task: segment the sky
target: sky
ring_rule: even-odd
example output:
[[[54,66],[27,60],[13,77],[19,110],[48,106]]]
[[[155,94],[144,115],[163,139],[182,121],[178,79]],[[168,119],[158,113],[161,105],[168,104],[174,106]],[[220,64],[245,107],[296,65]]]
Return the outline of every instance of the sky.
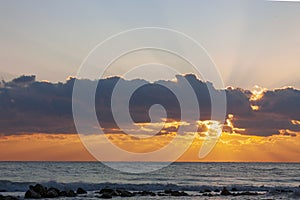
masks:
[[[294,86],[299,88],[300,84],[298,76],[300,70],[299,66],[300,60],[299,56],[300,50],[300,28],[298,24],[300,16],[300,3],[294,2],[248,1],[189,1],[188,3],[180,1],[91,1],[87,2],[78,0],[54,1],[47,0],[42,2],[35,0],[28,0],[20,2],[15,0],[1,0],[0,14],[1,32],[0,39],[1,43],[0,52],[0,75],[7,80],[23,75],[37,75],[37,80],[48,80],[52,82],[63,81],[70,76],[75,76],[83,60],[95,46],[110,36],[129,29],[141,27],[158,27],[174,29],[190,36],[203,45],[217,66],[225,86],[241,87],[249,89],[256,85],[271,89],[286,86]],[[119,69],[131,62],[128,59],[118,63],[119,68],[112,69],[111,74],[119,74]],[[157,62],[161,59],[157,55]],[[152,55],[145,53],[146,57]],[[189,73],[189,67],[185,67]]]
[[[275,162],[299,162],[300,154],[300,90],[289,87],[275,90],[257,90],[253,92],[239,88],[228,88],[224,90],[216,90],[211,83],[200,81],[194,74],[177,76],[177,80],[168,81],[162,80],[152,83],[141,79],[129,80],[117,77],[111,77],[98,81],[84,80],[72,78],[63,83],[54,83],[42,81],[36,81],[34,76],[23,76],[2,84],[0,88],[0,160],[61,160],[92,161],[101,156],[100,160],[111,161],[142,161],[133,156],[125,159],[122,155],[109,150],[106,142],[133,154],[150,153],[163,149],[167,146],[173,148],[172,155],[179,155],[176,161],[227,161],[260,162],[264,161]],[[72,97],[74,84],[81,84],[84,97],[95,82],[97,86],[95,98],[95,110],[91,110],[85,98]],[[213,111],[216,105],[212,103],[211,96],[220,97],[221,92],[226,93],[226,109],[224,115],[224,120],[214,117]],[[145,84],[134,91],[127,106],[126,100],[127,88],[135,88],[141,83]],[[170,161],[170,156],[165,157],[161,154],[153,159],[146,157],[144,161]],[[199,150],[204,147],[214,147],[208,155],[199,158]],[[193,95],[186,95],[190,85],[193,90],[198,104],[193,104]],[[119,103],[114,109],[112,103],[116,98]],[[118,90],[121,84],[120,94],[116,96],[112,95]],[[94,112],[96,116],[96,122],[90,117]],[[200,116],[194,114],[198,109]],[[158,104],[162,107],[151,107]],[[164,108],[165,114],[159,109]],[[188,86],[184,80],[188,81]]]
[[[202,58],[203,52],[210,61],[199,62],[204,67],[214,63],[224,86],[221,90],[200,77],[196,77],[190,63],[178,56],[169,52],[152,50],[133,51],[115,60],[105,72],[101,85],[104,89],[97,90],[95,107],[98,119],[109,141],[121,148],[133,153],[142,153],[155,151],[171,143],[174,138],[178,136],[178,147],[190,141],[190,135],[197,135],[185,153],[179,157],[177,161],[192,161],[299,162],[300,154],[300,114],[300,78],[300,25],[300,3],[295,2],[246,0],[238,1],[182,1],[172,0],[134,1],[71,0],[59,1],[47,0],[43,1],[33,0],[0,0],[0,78],[6,80],[0,84],[0,160],[29,160],[90,161],[96,159],[89,152],[76,130],[72,114],[72,89],[82,63],[96,46],[111,36],[130,29],[145,27],[158,27],[175,30],[185,34],[201,44],[205,51],[191,50],[176,37],[160,36],[149,34],[149,41],[157,40],[163,45],[176,48],[189,55]],[[120,130],[120,125],[115,122],[108,103],[114,84],[120,80],[123,86],[130,88],[142,83],[147,85],[135,93],[131,101],[131,115],[135,120],[136,130],[131,129],[131,124],[121,121],[126,130]],[[187,87],[182,83],[183,78],[187,79],[195,92],[201,115],[198,120],[180,121],[178,103],[172,94],[153,83],[162,83],[178,90],[181,96],[186,97]],[[226,110],[224,122],[211,121],[211,105],[209,87],[215,94],[226,93]],[[155,135],[142,135],[140,130],[149,133],[161,126],[161,122],[149,123],[149,111],[153,104],[161,104],[168,114],[165,126]],[[92,58],[111,56],[117,47],[132,46],[145,42],[138,37],[130,36],[121,44],[117,38],[115,44]],[[199,158],[199,150],[207,138],[215,138],[220,132],[220,138],[211,152],[204,158]],[[178,76],[163,68],[164,64],[179,70],[183,75]],[[143,75],[130,74],[131,67],[140,66],[145,63],[137,74]],[[187,131],[182,135],[176,133],[180,124]],[[113,77],[115,75],[123,77],[134,77],[140,80],[131,80]],[[198,109],[188,105],[185,111],[191,113]],[[108,154],[110,160],[122,160],[116,155]],[[103,140],[88,134],[88,141]],[[82,85],[87,86],[93,84],[93,80],[85,80]],[[94,130],[96,126],[87,120],[87,126]],[[78,101],[85,112],[85,102]],[[127,93],[121,90],[121,100]],[[125,131],[131,131],[133,135],[124,135]]]

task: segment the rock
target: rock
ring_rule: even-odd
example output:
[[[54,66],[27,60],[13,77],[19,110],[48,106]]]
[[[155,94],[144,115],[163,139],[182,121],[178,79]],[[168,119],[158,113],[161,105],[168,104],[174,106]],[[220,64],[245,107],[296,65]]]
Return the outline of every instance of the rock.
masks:
[[[111,196],[121,196],[121,194],[117,191],[115,190],[109,194],[113,195]]]
[[[87,194],[87,191],[80,187],[78,188],[76,193],[79,194]]]
[[[204,190],[205,193],[208,193],[213,192],[211,190],[207,189]]]
[[[167,194],[171,194],[172,192],[172,190],[170,189],[168,189],[163,191],[165,192],[163,193]]]
[[[30,189],[37,193],[41,195],[42,197],[46,195],[47,191],[47,188],[43,186],[40,184],[36,184],[35,186],[31,186],[30,184],[29,189]]]
[[[112,197],[113,196],[108,193],[103,193],[99,198],[107,199],[111,199]]]
[[[158,192],[157,195],[160,196],[168,196],[163,192]]]
[[[176,191],[172,191],[171,194],[171,196],[188,196],[188,194],[184,192]]]
[[[203,196],[213,197],[213,194],[211,193],[204,193]]]
[[[228,195],[232,195],[231,194],[226,188],[225,186],[221,192],[221,195],[226,195],[224,196]]]
[[[217,193],[221,191],[219,189],[215,189],[215,190],[213,191]]]
[[[157,195],[153,192],[149,191],[144,191],[137,193],[142,196],[155,196]]]
[[[126,190],[122,190],[118,189],[115,191],[121,195],[118,196],[125,197],[133,197],[134,195],[134,194]]]
[[[247,196],[260,195],[256,192],[251,192],[247,191],[245,192],[237,193],[237,195],[249,195]]]
[[[105,188],[102,189],[98,192],[101,194],[106,193],[110,194],[108,193],[112,193],[115,191],[113,189]]]
[[[66,197],[67,196],[67,192],[65,191],[60,191],[59,193],[59,197],[60,196]]]
[[[168,194],[172,196],[188,196],[188,194],[184,192],[175,191],[171,190],[166,190],[164,191],[167,195]]]
[[[45,196],[45,197],[50,198],[54,198],[59,197],[59,193],[60,193],[58,189],[54,188],[50,188],[50,190],[49,188]]]
[[[12,196],[6,196],[0,195],[0,200],[19,200],[19,198]]]
[[[232,188],[231,191],[238,191],[237,188]]]
[[[76,193],[72,190],[70,190],[66,192],[66,197],[75,197],[76,195]]]
[[[25,198],[31,198],[35,199],[42,198],[42,196],[38,193],[31,189],[29,189],[25,194]]]

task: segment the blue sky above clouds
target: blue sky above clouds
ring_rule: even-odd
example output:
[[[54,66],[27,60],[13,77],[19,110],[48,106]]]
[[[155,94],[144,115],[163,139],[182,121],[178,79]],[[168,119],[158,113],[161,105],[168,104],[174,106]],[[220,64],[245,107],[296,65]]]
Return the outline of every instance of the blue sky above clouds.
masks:
[[[1,0],[0,5],[0,43],[0,75],[6,79],[16,77],[23,74],[36,74],[38,80],[63,81],[69,76],[75,76],[82,61],[93,47],[113,34],[132,28],[150,26],[170,28],[186,33],[195,39],[203,45],[217,64],[225,85],[246,88],[251,88],[255,85],[260,85],[267,88],[276,88],[291,85],[300,88],[299,74],[300,70],[300,28],[299,24],[300,14],[300,3],[290,2],[250,1],[139,1],[81,1],[77,0],[55,1],[48,0],[44,1],[32,0],[21,1],[11,0]],[[115,71],[116,76],[119,71]]]

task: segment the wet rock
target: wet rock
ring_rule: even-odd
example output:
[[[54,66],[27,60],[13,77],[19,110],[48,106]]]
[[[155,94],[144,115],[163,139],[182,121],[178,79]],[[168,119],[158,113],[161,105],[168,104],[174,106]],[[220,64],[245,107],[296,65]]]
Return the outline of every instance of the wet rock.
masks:
[[[37,193],[43,197],[45,196],[47,192],[47,188],[40,184],[36,184],[35,186],[31,186],[30,184],[29,189],[30,189]]]
[[[221,192],[221,195],[227,196],[225,195],[230,195],[233,194],[229,192],[226,188],[225,186]]]
[[[177,191],[173,191],[171,194],[171,196],[188,196],[188,194],[182,191],[183,192]]]
[[[76,193],[79,194],[87,194],[87,191],[80,187],[78,188]]]
[[[120,194],[119,195],[119,196],[124,197],[133,197],[134,195],[135,194],[126,190],[119,190],[119,189],[115,191]]]
[[[115,191],[113,189],[105,188],[102,189],[98,192],[101,194],[106,193],[110,194],[108,193],[112,193]]]
[[[50,198],[54,198],[59,197],[59,195],[60,191],[58,189],[54,188],[50,188],[50,190],[49,188],[45,196],[45,197]]]
[[[66,192],[66,197],[73,197],[77,196],[75,192],[72,190],[70,190]]]
[[[112,195],[108,193],[104,193],[98,198],[107,199],[111,199],[112,197]]]
[[[29,198],[36,199],[42,198],[42,196],[38,193],[31,189],[30,188],[27,192],[26,190],[25,197],[25,198]]]
[[[160,196],[166,196],[168,195],[163,192],[158,192],[157,195]]]
[[[204,190],[205,193],[208,193],[213,192],[211,190],[207,189]]]
[[[231,191],[238,191],[237,188],[232,188]]]
[[[188,196],[188,194],[184,192],[169,190],[165,191],[166,194],[170,194],[172,196]]]
[[[204,193],[203,196],[213,197],[214,195],[211,193]]]
[[[0,200],[19,200],[19,198],[12,196],[6,196],[0,195]]]
[[[155,196],[157,195],[153,192],[149,191],[141,191],[143,192],[138,192],[139,195],[144,196]]]
[[[59,196],[66,197],[67,193],[66,191],[60,191],[59,194]]]
[[[178,191],[168,190],[163,191],[166,193],[164,194],[168,194],[172,196],[188,196],[188,194],[182,191],[183,192]]]
[[[245,195],[259,195],[259,193],[257,192],[245,192],[241,194]]]
[[[171,194],[172,192],[172,190],[170,189],[168,189],[163,191],[165,192],[163,193],[167,194]]]

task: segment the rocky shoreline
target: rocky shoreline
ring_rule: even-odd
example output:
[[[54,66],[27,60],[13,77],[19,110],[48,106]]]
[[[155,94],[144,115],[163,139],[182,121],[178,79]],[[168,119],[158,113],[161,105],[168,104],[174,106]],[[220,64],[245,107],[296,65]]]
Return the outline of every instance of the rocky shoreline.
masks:
[[[92,192],[94,193],[94,197],[104,199],[110,199],[116,197],[123,197],[156,196],[171,196],[176,197],[189,196],[205,196],[209,197],[216,196],[247,196],[262,195],[263,193],[254,192],[246,191],[237,191],[237,189],[233,188],[229,190],[224,187],[220,190],[216,189],[217,190],[212,191],[208,189],[203,191],[198,191],[200,192],[196,195],[195,194],[191,195],[184,191],[180,191],[169,189],[162,191],[135,191],[135,192],[122,189],[103,188],[98,191]],[[79,196],[83,198],[87,196],[88,192],[84,189],[80,187],[75,191],[71,190],[60,190],[56,188],[52,187],[48,188],[40,184],[30,185],[24,196],[25,199],[38,199],[51,198],[70,197],[70,199],[73,197]],[[6,196],[0,195],[0,200],[16,200],[23,199],[23,197]]]
[[[0,194],[0,200],[9,200],[32,199],[38,199],[53,198],[68,197],[71,199],[75,197],[79,197],[83,199],[91,195],[96,198],[105,199],[111,199],[117,197],[132,197],[159,196],[186,197],[201,196],[205,197],[226,196],[232,197],[239,196],[252,196],[265,195],[271,191],[262,191],[258,192],[254,191],[238,191],[238,189],[234,188],[227,189],[226,187],[214,190],[206,189],[195,194],[189,194],[188,192],[168,189],[161,191],[146,191],[148,190],[140,191],[131,191],[119,188],[117,189],[108,188],[108,187],[100,189],[97,191],[89,192],[79,186],[76,191],[72,190],[60,190],[56,188],[52,187],[48,188],[40,184],[30,185],[28,189],[25,193],[23,197],[9,196],[4,196]],[[277,190],[272,192],[283,193],[292,193],[292,190]]]

